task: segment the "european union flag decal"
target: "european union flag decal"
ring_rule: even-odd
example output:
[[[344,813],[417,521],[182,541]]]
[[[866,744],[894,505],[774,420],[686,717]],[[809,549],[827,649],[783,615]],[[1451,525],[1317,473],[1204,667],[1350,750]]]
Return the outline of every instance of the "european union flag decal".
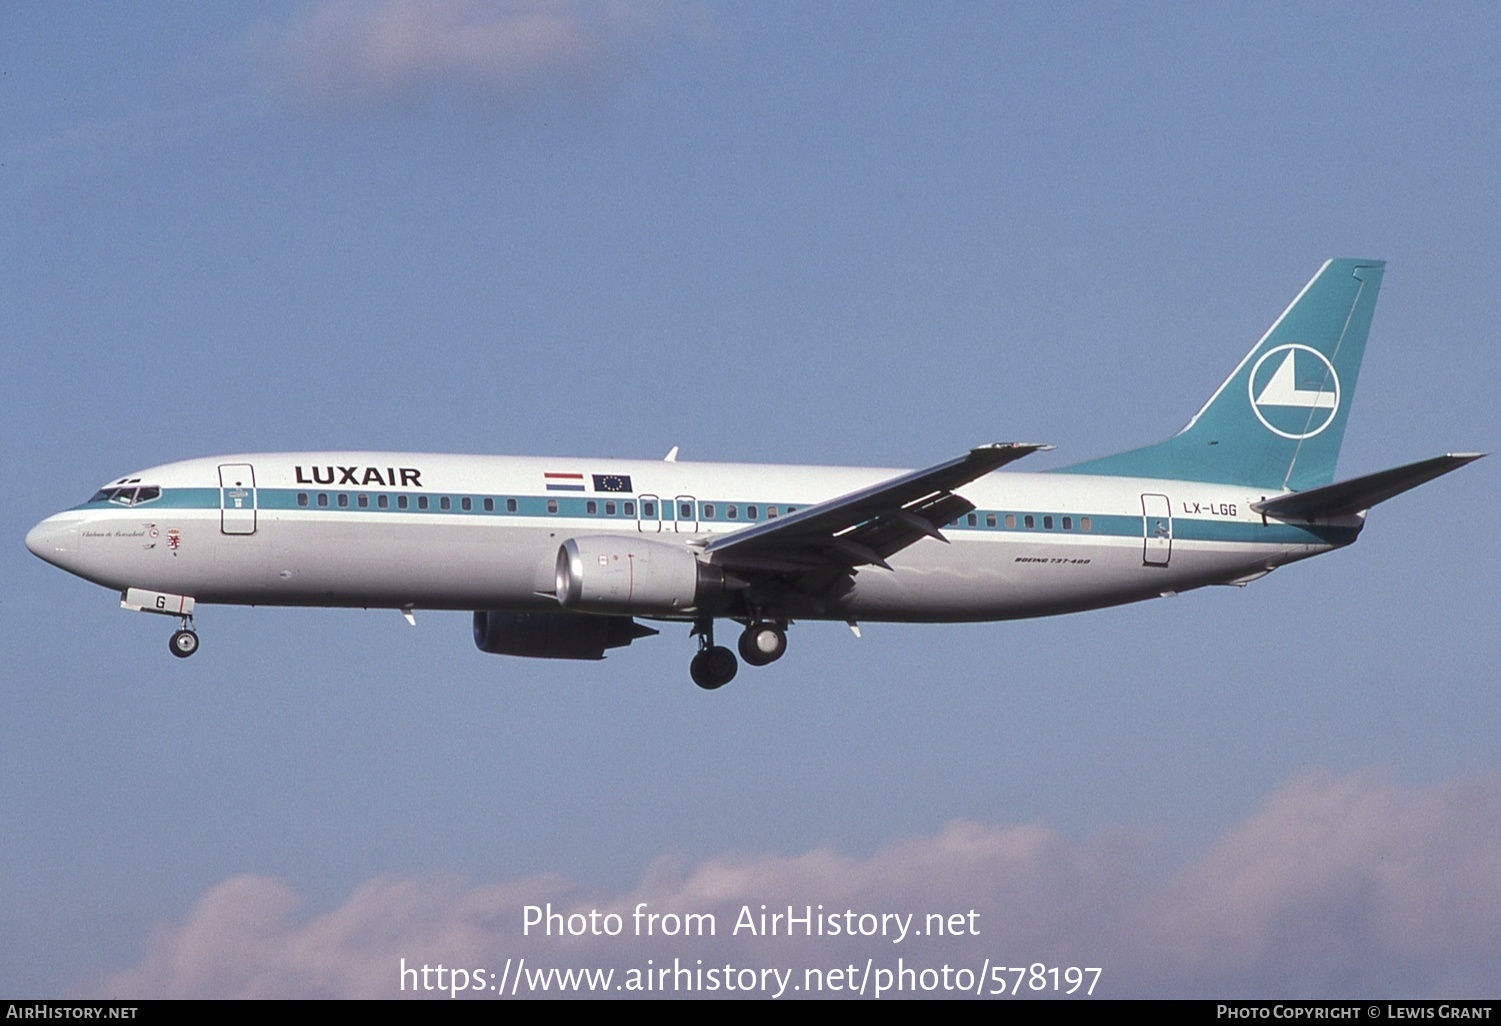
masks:
[[[607,474],[593,474],[593,480],[594,490],[600,492],[632,492],[631,476],[627,475]]]

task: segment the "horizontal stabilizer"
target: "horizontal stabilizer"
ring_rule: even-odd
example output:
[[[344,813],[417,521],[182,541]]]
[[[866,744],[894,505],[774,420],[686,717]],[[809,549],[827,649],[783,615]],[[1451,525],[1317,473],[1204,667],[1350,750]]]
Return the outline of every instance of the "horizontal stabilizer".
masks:
[[[1415,463],[1304,491],[1279,496],[1252,504],[1251,508],[1261,514],[1282,519],[1311,519],[1350,515],[1367,510],[1379,503],[1477,460],[1486,454],[1480,453],[1461,453],[1444,455]]]

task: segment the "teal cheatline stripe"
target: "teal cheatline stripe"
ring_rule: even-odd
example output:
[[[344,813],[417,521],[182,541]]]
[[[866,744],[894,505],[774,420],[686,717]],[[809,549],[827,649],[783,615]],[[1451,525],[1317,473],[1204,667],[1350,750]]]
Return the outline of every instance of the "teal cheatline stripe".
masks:
[[[1192,540],[1294,545],[1345,545],[1355,542],[1361,529],[1354,527],[1338,527],[1326,525],[1301,525],[1282,523],[1270,523],[1266,525],[1239,523],[1226,523],[1198,520],[1174,520],[1173,525],[1174,540]]]
[[[1271,522],[1266,524],[1237,521],[1213,521],[1197,519],[1176,518],[1171,522],[1174,540],[1291,545],[1346,545],[1356,540],[1360,528]],[[1031,513],[1037,526],[1030,528],[1023,527],[1023,513],[1017,513],[1017,527],[1004,527],[1004,513],[997,513],[998,527],[984,526],[983,511],[980,525],[972,526],[962,519],[959,525],[944,528],[945,534],[953,532],[1051,537],[1103,537],[1141,539],[1144,535],[1143,518],[1139,515],[1068,514],[1076,524],[1072,530],[1063,530],[1059,524],[1063,515],[1051,513],[1056,527],[1049,529],[1041,526],[1043,513]],[[1091,529],[1085,532],[1078,523],[1084,515],[1091,519]]]
[[[1180,434],[1152,445],[1058,469],[1052,472],[1238,484],[1273,490],[1303,490],[1332,482],[1383,271],[1381,261],[1342,259],[1329,261]],[[1140,359],[1157,359],[1157,353],[1143,352]]]
[[[150,510],[163,509],[209,509],[218,510],[220,506],[220,490],[216,488],[164,488],[160,497],[134,506],[126,506],[106,500],[88,501],[72,508],[76,510],[109,509],[138,511],[144,515]]]
[[[264,488],[256,489],[257,508],[263,512],[292,511],[304,514],[326,512],[372,514],[398,517],[410,515],[445,516],[457,521],[479,518],[570,519],[625,526],[636,524],[636,516],[624,514],[624,504],[636,499],[605,500],[555,496],[448,494],[450,509],[440,509],[441,494],[428,494],[429,508],[418,509],[417,493],[312,491]],[[969,525],[967,516],[944,528],[945,533],[1009,536],[1143,538],[1142,516],[1072,512],[1000,510],[976,510],[977,525]],[[1345,545],[1354,541],[1360,528],[1273,522],[1267,524],[1180,518],[1173,521],[1174,540],[1297,545]],[[152,510],[196,510],[216,513],[220,508],[220,490],[216,488],[165,489],[159,498],[130,508],[106,501],[86,503],[73,509],[127,509],[149,517]],[[407,509],[397,507],[396,496],[407,495],[409,502]],[[614,502],[616,514],[605,514],[606,502]],[[319,494],[328,496],[328,506],[316,505]],[[462,510],[461,499],[471,498],[471,510]],[[377,505],[380,494],[388,497],[388,507]],[[349,506],[337,505],[339,495],[348,497]],[[739,505],[779,505],[738,500]],[[493,500],[494,510],[483,509],[485,499]],[[729,505],[719,500],[702,500],[715,506]],[[587,503],[595,502],[597,513],[588,513]],[[1015,526],[1005,526],[1007,515],[1014,517]],[[1073,526],[1066,530],[1061,525],[1066,516]],[[367,496],[367,506],[357,504],[360,495]],[[1027,516],[1033,517],[1034,527],[1025,527]],[[996,518],[995,527],[985,523],[988,516]],[[1052,518],[1053,528],[1044,527],[1045,518]],[[1082,520],[1090,520],[1090,530],[1083,530]],[[299,496],[306,496],[307,506],[299,503]],[[516,510],[508,510],[508,503],[515,501]]]

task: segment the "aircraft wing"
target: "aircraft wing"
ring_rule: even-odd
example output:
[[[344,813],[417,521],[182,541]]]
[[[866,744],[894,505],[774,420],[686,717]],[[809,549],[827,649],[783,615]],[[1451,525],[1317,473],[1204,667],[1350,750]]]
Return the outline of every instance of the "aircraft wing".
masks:
[[[995,443],[974,448],[962,456],[840,496],[711,542],[704,551],[710,563],[732,569],[792,573],[823,567],[847,569],[868,564],[890,569],[885,558],[927,536],[946,542],[939,528],[976,507],[952,491],[1031,452],[1053,448],[1049,445],[1029,443]]]
[[[1441,456],[1337,483],[1274,497],[1250,505],[1257,512],[1280,519],[1334,517],[1362,512],[1381,502],[1482,458],[1483,453],[1460,453]]]

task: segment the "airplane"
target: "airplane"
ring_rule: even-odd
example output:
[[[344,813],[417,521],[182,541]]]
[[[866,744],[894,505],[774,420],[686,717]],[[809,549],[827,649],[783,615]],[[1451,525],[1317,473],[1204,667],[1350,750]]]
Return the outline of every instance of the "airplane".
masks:
[[[1158,443],[1040,473],[996,472],[1049,444],[984,444],[924,470],[756,465],[657,460],[333,452],[229,455],[166,464],[116,478],[83,503],[42,520],[25,538],[31,553],[88,581],[119,591],[122,607],[177,618],[169,650],[185,658],[199,649],[194,617],[198,603],[396,609],[414,623],[414,609],[473,610],[474,643],[487,654],[593,660],[659,631],[639,621],[692,624],[691,678],[703,689],[719,689],[738,673],[736,654],[715,642],[715,620],[739,623],[739,658],[756,667],[781,659],[794,621],[895,622],[993,621],[1068,613],[1166,596],[1212,584],[1245,585],[1281,566],[1354,543],[1372,506],[1486,455],[1456,452],[1335,483],[1334,471],[1385,265],[1380,260],[1328,260],[1180,433]]]

